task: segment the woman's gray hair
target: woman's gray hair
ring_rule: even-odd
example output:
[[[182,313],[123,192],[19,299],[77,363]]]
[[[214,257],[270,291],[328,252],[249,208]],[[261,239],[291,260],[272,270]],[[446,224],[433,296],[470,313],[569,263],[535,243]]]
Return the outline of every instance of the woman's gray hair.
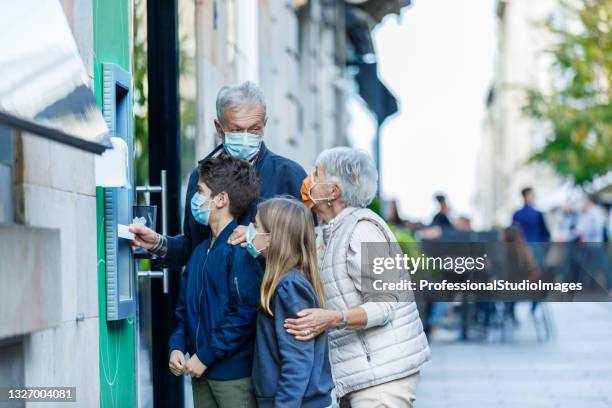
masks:
[[[378,173],[372,158],[364,151],[347,147],[336,147],[322,151],[316,160],[316,164],[326,177],[328,182],[340,184],[342,192],[341,198],[348,206],[364,208],[372,201],[375,196],[377,191]]]
[[[250,81],[246,81],[242,83],[224,86],[218,91],[216,102],[216,111],[218,120],[222,122],[225,109],[237,109],[246,105],[260,106],[265,117],[266,113],[266,104],[263,92],[261,90],[256,84]]]

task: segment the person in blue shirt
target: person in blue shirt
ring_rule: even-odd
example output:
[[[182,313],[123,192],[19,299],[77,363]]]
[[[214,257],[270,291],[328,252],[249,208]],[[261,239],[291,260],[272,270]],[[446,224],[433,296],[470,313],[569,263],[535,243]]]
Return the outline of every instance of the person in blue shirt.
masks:
[[[254,168],[245,160],[223,156],[204,160],[200,163],[198,189],[191,198],[190,209],[195,221],[210,228],[211,234],[193,250],[182,278],[180,296],[176,311],[177,326],[169,341],[170,358],[169,369],[175,375],[188,375],[192,377],[193,396],[196,407],[255,407],[251,377],[260,283],[263,275],[263,266],[246,249],[229,243],[228,238],[237,225],[236,218],[246,210],[258,196],[258,181]]]
[[[527,242],[533,243],[538,242],[548,242],[550,239],[550,234],[542,213],[534,207],[535,197],[535,193],[531,187],[523,188],[521,192],[524,202],[524,206],[515,212],[512,219],[513,223],[520,228]]]
[[[525,240],[529,245],[530,250],[534,258],[536,265],[541,272],[544,268],[547,249],[546,243],[550,241],[550,233],[545,221],[543,213],[538,210],[534,207],[535,199],[535,193],[531,187],[525,187],[521,191],[524,202],[523,207],[514,213],[512,219],[512,225],[520,230]],[[517,322],[514,312],[514,302],[508,302],[506,306],[509,314],[516,324]],[[537,302],[532,302],[532,312],[534,312],[537,306]]]
[[[524,206],[513,214],[512,220],[512,224],[520,229],[529,245],[537,264],[541,270],[544,266],[544,261],[546,253],[546,243],[550,241],[550,234],[544,218],[543,213],[538,210],[534,207],[535,197],[535,193],[531,187],[525,187],[521,192],[524,202]]]
[[[260,309],[257,319],[257,329],[253,367],[253,381],[258,407],[297,408],[318,408],[329,407],[332,403],[331,394],[333,383],[328,353],[328,341],[326,332],[307,341],[300,341],[286,331],[284,324],[286,318],[295,318],[301,309],[323,307],[323,287],[320,279],[316,256],[313,216],[304,204],[292,198],[273,198],[258,205],[255,223],[249,225],[246,234],[246,248],[255,257],[264,254],[266,267],[261,287]]]

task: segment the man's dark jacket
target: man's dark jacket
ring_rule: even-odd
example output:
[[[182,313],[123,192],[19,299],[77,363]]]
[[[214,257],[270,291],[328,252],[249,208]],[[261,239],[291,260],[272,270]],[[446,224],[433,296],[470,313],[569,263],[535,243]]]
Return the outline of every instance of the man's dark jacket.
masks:
[[[522,231],[527,242],[533,243],[542,242],[548,242],[550,239],[550,234],[545,221],[543,214],[532,206],[526,203],[522,208],[516,211],[513,216],[513,224],[517,225]]]
[[[254,164],[255,168],[260,180],[260,195],[257,201],[237,219],[239,225],[247,225],[255,219],[257,203],[276,196],[289,195],[301,200],[301,185],[306,176],[304,169],[297,163],[291,160],[273,153],[262,143]],[[197,190],[197,185],[199,177],[198,168],[194,168],[189,179],[186,195],[183,234],[167,238],[168,247],[166,256],[161,261],[159,265],[165,267],[179,267],[186,264],[194,248],[210,236],[210,228],[199,223],[193,218],[190,208],[190,202],[193,195]],[[223,150],[220,154],[226,154]]]

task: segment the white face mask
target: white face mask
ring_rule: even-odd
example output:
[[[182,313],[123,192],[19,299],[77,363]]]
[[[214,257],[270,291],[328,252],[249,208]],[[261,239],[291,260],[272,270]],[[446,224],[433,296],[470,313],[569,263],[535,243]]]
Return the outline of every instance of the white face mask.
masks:
[[[224,131],[224,148],[230,156],[243,159],[250,160],[258,153],[264,136],[246,132],[228,132]]]
[[[204,225],[209,225],[210,214],[212,210],[212,204],[215,202],[214,199],[208,199],[202,194],[196,191],[192,198],[191,203],[191,211],[193,216],[195,220]],[[208,208],[200,208],[206,203],[208,203]]]
[[[248,252],[256,259],[267,247],[267,245],[259,249],[255,247],[254,240],[257,235],[270,235],[270,233],[266,233],[258,232],[255,228],[254,224],[250,223],[247,228],[246,237],[246,247]]]

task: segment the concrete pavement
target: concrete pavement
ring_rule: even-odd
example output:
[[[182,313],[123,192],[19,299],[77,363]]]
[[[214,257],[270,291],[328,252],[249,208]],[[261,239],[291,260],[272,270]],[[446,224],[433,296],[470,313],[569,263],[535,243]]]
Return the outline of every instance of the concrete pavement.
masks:
[[[538,342],[527,304],[518,304],[517,314],[521,323],[511,342],[476,342],[432,343],[432,360],[422,372],[422,378],[417,397],[415,408],[468,407],[472,408],[487,407],[537,407],[612,408],[612,303],[548,303],[548,308],[556,329],[556,336],[548,342]]]

